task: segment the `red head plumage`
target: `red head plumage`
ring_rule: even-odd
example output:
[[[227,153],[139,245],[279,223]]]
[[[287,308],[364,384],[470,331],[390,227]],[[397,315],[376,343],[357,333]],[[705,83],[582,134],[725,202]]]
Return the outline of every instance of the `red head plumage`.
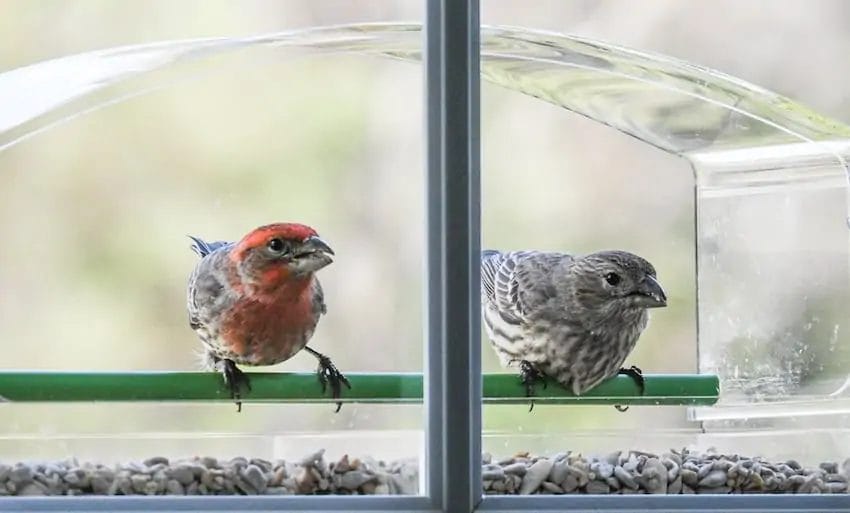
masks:
[[[317,236],[316,230],[309,226],[297,223],[273,223],[275,224],[264,225],[253,230],[240,240],[232,250],[231,257],[235,262],[241,260],[246,252],[253,248],[263,246],[271,238],[277,237],[286,240],[297,242],[303,242],[312,237]]]

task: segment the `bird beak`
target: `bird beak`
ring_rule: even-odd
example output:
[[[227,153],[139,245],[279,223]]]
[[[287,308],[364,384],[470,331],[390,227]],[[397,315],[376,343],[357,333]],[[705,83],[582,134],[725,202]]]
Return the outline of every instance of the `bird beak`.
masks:
[[[667,304],[667,300],[665,292],[654,276],[647,275],[638,288],[638,294],[641,300],[640,302],[644,307],[648,308],[665,307]]]
[[[298,256],[309,254],[320,253],[334,255],[334,252],[327,243],[317,236],[312,236],[305,240],[298,252]]]

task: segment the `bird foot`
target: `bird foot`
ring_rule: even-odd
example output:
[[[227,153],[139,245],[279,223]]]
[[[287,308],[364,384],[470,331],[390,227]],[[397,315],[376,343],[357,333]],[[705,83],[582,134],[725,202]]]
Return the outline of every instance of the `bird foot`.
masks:
[[[244,387],[249,393],[251,390],[250,380],[247,374],[240,370],[232,360],[224,359],[222,362],[222,371],[225,384],[229,390],[232,399],[234,399],[237,406],[237,412],[241,412],[241,389]]]
[[[636,366],[630,366],[632,367],[619,369],[617,375],[626,375],[632,378],[636,383],[640,391],[640,395],[644,395],[645,391],[645,380],[642,373],[642,370]],[[627,411],[629,407],[621,405],[615,405],[615,407],[618,411],[623,412]]]
[[[343,383],[349,389],[351,389],[350,382],[337,368],[333,363],[330,358],[309,348],[305,348],[318,359],[318,366],[317,373],[319,381],[321,385],[322,393],[325,393],[329,385],[333,398],[338,400],[341,396],[341,392]],[[340,411],[342,405],[342,401],[337,401],[335,413]]]
[[[519,365],[521,382],[526,387],[526,397],[533,397],[535,394],[535,386],[538,382],[542,383],[544,390],[547,386],[547,382],[544,375],[531,363],[525,360],[521,360]],[[529,412],[533,411],[534,401],[530,400]]]

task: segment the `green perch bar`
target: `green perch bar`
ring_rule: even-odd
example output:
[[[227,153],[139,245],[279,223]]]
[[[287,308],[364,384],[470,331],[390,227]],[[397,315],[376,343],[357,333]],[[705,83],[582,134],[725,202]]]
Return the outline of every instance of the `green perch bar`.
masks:
[[[233,402],[219,374],[199,372],[76,372],[8,371],[0,373],[0,402],[176,401]],[[645,375],[645,394],[641,395],[636,383],[629,376],[617,376],[578,397],[551,381],[546,388],[538,385],[534,404],[635,405],[711,405],[717,402],[719,391],[719,381],[716,375],[676,375]],[[342,399],[343,403],[422,403],[423,379],[420,373],[348,373],[352,389],[343,389]],[[242,402],[293,403],[332,403],[329,392],[322,394],[316,373],[250,373],[252,392],[243,393]],[[517,374],[484,374],[483,383],[484,404],[527,404],[529,400]]]

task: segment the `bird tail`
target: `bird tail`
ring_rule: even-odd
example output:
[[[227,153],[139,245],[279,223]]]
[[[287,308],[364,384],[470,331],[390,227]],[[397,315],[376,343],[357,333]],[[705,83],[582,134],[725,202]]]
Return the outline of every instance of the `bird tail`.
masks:
[[[193,242],[190,248],[202,258],[220,248],[229,244],[228,242],[224,241],[207,242],[199,238],[189,235],[188,236]]]

